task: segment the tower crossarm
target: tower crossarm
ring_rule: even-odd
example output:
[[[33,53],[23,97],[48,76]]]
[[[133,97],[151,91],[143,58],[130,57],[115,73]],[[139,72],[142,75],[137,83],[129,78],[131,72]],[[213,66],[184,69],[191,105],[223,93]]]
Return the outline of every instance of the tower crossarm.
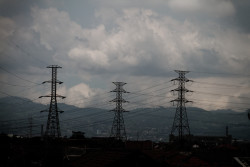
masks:
[[[51,66],[47,66],[47,68],[63,68],[61,66],[55,65],[49,65]]]
[[[39,112],[48,112],[50,110],[46,109],[41,111]]]
[[[53,97],[53,95],[46,95],[42,96],[39,96],[39,98],[48,97]],[[55,96],[61,98],[63,99],[66,98],[65,96],[57,95]]]
[[[192,104],[193,101],[188,100],[184,98],[180,99],[182,98],[178,98],[170,101],[171,102],[180,102],[187,103],[191,102]]]
[[[55,82],[51,80],[48,81],[47,81],[42,82],[42,84]],[[62,84],[64,82],[57,80],[56,79],[55,83]]]
[[[178,78],[173,79],[170,81],[177,81],[188,82],[192,82],[194,81],[187,78],[182,78],[178,77]]]
[[[60,95],[59,95],[58,94],[55,96],[63,99],[67,97]]]
[[[117,89],[117,88],[109,92],[114,92],[127,93],[131,93],[127,91],[126,92],[123,88]]]
[[[116,98],[108,102],[113,102],[124,103],[128,103],[130,102],[123,99],[120,99]]]
[[[129,111],[122,109],[120,109],[119,112],[129,112]],[[115,108],[115,109],[109,111],[113,112],[115,112],[119,111]]]
[[[177,91],[178,92],[182,91],[183,92],[191,92],[191,93],[195,91],[189,90],[187,89],[182,87],[178,87],[178,88],[171,90],[171,92]]]

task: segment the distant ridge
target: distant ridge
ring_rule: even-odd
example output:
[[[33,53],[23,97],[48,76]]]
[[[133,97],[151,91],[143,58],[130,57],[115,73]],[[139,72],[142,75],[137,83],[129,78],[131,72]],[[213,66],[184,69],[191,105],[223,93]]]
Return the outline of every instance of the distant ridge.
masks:
[[[187,112],[190,126],[191,134],[198,135],[223,136],[226,134],[226,126],[229,126],[229,133],[235,138],[246,140],[250,140],[250,121],[248,120],[246,112],[236,112],[230,109],[226,110],[220,110],[206,111],[206,110],[194,107],[188,107]],[[167,108],[160,106],[155,108],[138,108],[124,114],[124,118],[127,134],[130,139],[146,139],[158,141],[167,139],[172,127],[175,111],[174,107]],[[28,99],[17,97],[6,97],[4,98],[0,98],[0,119],[1,123],[0,132],[10,133],[11,132],[21,134],[28,133],[28,127],[29,125],[28,118],[32,116],[33,118],[33,124],[38,126],[33,128],[34,134],[40,135],[40,124],[46,125],[47,113],[40,113],[40,111],[50,107],[45,105],[33,102]],[[72,132],[72,130],[85,132],[87,137],[100,136],[108,136],[109,134],[113,119],[113,113],[108,111],[108,110],[96,108],[79,108],[75,106],[59,103],[58,107],[65,111],[60,117],[61,130],[63,135],[70,136]],[[7,121],[9,120],[15,120],[13,121]]]

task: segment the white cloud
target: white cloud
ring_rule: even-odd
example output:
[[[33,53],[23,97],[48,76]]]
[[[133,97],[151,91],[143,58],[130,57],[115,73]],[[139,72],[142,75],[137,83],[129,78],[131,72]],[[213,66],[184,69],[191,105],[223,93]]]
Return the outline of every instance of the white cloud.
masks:
[[[70,105],[74,105],[78,107],[96,107],[100,105],[101,104],[106,104],[103,106],[105,109],[105,105],[112,99],[107,99],[106,95],[107,97],[108,96],[102,89],[96,88],[94,89],[92,88],[88,85],[84,83],[80,83],[66,90],[64,86],[60,91],[62,92],[66,92],[63,94],[66,96],[65,103]],[[103,95],[104,93],[105,95]]]
[[[222,109],[230,109],[238,111],[244,111],[244,108],[246,108],[248,99],[246,98],[236,98],[240,96],[247,97],[246,93],[247,94],[250,94],[249,87],[249,83],[247,83],[248,78],[244,78],[238,77],[233,79],[230,77],[205,77],[203,78],[196,78],[192,84],[187,84],[187,88],[194,91],[194,93],[190,96],[185,97],[193,101],[193,106],[201,107],[207,110],[215,110],[219,108]]]
[[[239,22],[241,21],[240,8],[234,1],[226,0],[143,0],[115,0],[98,1],[92,0],[87,3],[83,1],[78,3],[55,2],[27,3],[23,9],[18,3],[8,3],[10,10],[1,11],[0,22],[0,53],[1,65],[10,71],[33,82],[39,83],[50,79],[51,71],[45,68],[48,63],[58,64],[64,68],[58,75],[64,83],[58,91],[59,94],[67,96],[65,103],[81,106],[89,106],[95,101],[94,96],[104,91],[99,89],[113,90],[112,81],[123,81],[128,83],[125,88],[129,91],[138,91],[177,76],[175,73],[170,74],[167,72],[175,69],[197,71],[212,72],[237,73],[242,74],[249,73],[250,61],[250,33],[240,32]],[[222,103],[226,102],[239,102],[246,103],[245,99],[224,96],[196,95],[187,98],[203,99],[207,106],[201,103],[196,105],[205,109],[228,108],[238,106],[233,103]],[[4,84],[1,89],[12,95],[28,97],[32,99],[50,93],[50,85],[44,85],[43,89],[36,86],[27,89],[23,87],[11,86]],[[243,89],[234,88],[226,89],[212,85],[194,85],[193,90],[199,89],[204,91],[235,96],[249,96],[249,81]],[[189,78],[206,82],[242,85],[250,77],[234,78],[222,76],[217,78],[209,77],[206,73],[202,73],[196,78]],[[21,80],[6,72],[0,70],[1,80],[5,82],[23,86],[32,85],[31,83]],[[169,105],[170,98],[143,96],[130,100],[148,103],[156,100],[155,105]],[[167,90],[155,92],[156,88],[141,92],[157,96]],[[33,5],[38,6],[31,9],[31,18],[28,8]],[[74,103],[74,99],[83,99],[81,101]],[[192,76],[196,73],[191,73],[187,76]],[[96,101],[103,101],[102,97]],[[43,100],[48,103],[48,98]],[[75,9],[76,5],[81,7]]]
[[[95,95],[94,91],[87,85],[83,83],[80,84],[76,85],[68,89],[67,94],[68,95],[66,95],[68,99],[71,99],[71,100],[67,100],[71,102],[67,102],[66,100],[66,103],[71,104],[73,104],[80,107],[85,107],[88,103],[89,105],[89,101],[87,100],[85,102],[85,99],[91,98],[94,94]],[[72,101],[73,100],[72,99],[77,100],[78,100],[78,102],[76,102]],[[80,103],[79,103],[79,99],[82,99]]]
[[[81,80],[88,77],[88,82],[92,83],[92,79],[98,77],[103,78],[103,83],[111,83],[112,79],[117,78],[121,79],[142,76],[146,76],[148,81],[152,77],[158,76],[164,78],[167,71],[176,69],[196,71],[218,71],[237,73],[243,71],[248,67],[249,59],[248,55],[250,51],[248,46],[250,38],[245,34],[239,33],[236,29],[222,28],[218,28],[217,24],[204,23],[203,26],[189,20],[180,21],[170,16],[164,16],[154,11],[148,9],[134,8],[124,9],[120,12],[112,11],[109,14],[103,7],[101,11],[96,11],[96,17],[103,17],[102,21],[96,26],[91,28],[84,28],[70,19],[69,15],[65,12],[53,8],[45,9],[33,8],[32,13],[34,21],[33,29],[39,34],[41,44],[45,46],[49,50],[54,51],[54,60],[65,68]],[[84,84],[81,84],[68,89],[67,96],[82,97],[90,97],[95,94],[91,88]],[[201,1],[197,2],[198,7],[190,5],[190,9],[201,10],[204,4],[215,5],[215,1],[209,2]],[[223,12],[228,16],[231,12]],[[213,12],[209,10],[205,12]],[[216,13],[218,9],[214,9]],[[224,4],[224,1],[219,2]]]
[[[106,55],[102,52],[98,50],[91,50],[87,48],[81,48],[77,47],[70,50],[68,55],[69,55],[70,58],[77,61],[81,60],[84,66],[86,66],[86,67],[90,65],[90,66],[97,65],[106,66],[107,64],[107,55]]]
[[[77,66],[91,73],[122,71],[128,71],[131,75],[131,70],[138,72],[137,67],[145,68],[142,72],[146,75],[151,70],[158,72],[157,70],[164,70],[180,68],[187,69],[196,69],[202,67],[198,64],[208,60],[220,69],[223,65],[226,70],[239,59],[246,59],[246,55],[250,51],[243,43],[233,46],[231,35],[227,33],[224,29],[219,29],[214,25],[207,24],[200,27],[196,24],[187,20],[183,22],[167,16],[162,16],[151,10],[134,8],[123,10],[113,21],[113,26],[107,30],[105,21],[94,28],[84,29],[79,25],[71,20],[66,12],[61,12],[53,8],[47,9],[33,9],[32,13],[34,20],[34,30],[40,34],[41,44],[45,45],[48,50],[54,50],[55,54],[54,59],[65,66]],[[231,33],[235,35],[234,39],[238,39],[239,43],[243,39],[249,43],[248,39],[233,29]],[[202,6],[208,2],[202,1],[192,1],[192,3]],[[241,52],[240,58],[230,57],[231,54],[236,55]],[[111,14],[103,12],[103,17],[107,17]],[[212,68],[207,64],[202,68],[207,69]],[[238,70],[244,69],[236,63]],[[208,5],[215,5],[214,0]],[[232,63],[224,63],[230,60]],[[219,3],[226,3],[223,0]],[[229,48],[226,44],[230,43]]]
[[[81,36],[82,29],[81,28],[78,24],[70,20],[68,13],[61,11],[61,12],[54,8],[42,9],[36,8],[32,8],[33,23],[33,27],[34,31],[40,34],[40,40],[41,44],[45,45],[48,50],[54,50],[58,51],[62,49],[63,50],[67,49],[74,44],[75,38]]]

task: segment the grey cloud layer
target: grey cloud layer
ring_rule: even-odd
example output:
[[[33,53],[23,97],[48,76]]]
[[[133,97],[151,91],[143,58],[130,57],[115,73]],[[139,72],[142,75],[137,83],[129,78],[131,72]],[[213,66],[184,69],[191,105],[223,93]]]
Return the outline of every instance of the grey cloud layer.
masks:
[[[183,22],[173,19],[172,17],[159,15],[151,10],[141,9],[135,8],[127,9],[113,21],[114,27],[107,29],[104,22],[92,29],[85,29],[71,20],[67,13],[52,8],[48,9],[33,9],[32,13],[34,20],[34,29],[40,36],[40,42],[49,50],[55,50],[55,59],[63,63],[61,60],[69,62],[90,72],[101,72],[125,71],[132,68],[135,72],[137,67],[144,68],[142,75],[147,75],[148,70],[165,70],[177,68],[196,70],[202,70],[199,64],[210,63],[202,66],[206,70],[214,69],[221,71],[233,69],[240,72],[247,67],[245,62],[249,62],[248,54],[249,50],[246,44],[250,43],[249,35],[240,33],[233,29],[216,28],[216,25],[211,25],[207,24],[207,29],[202,29],[195,24],[187,20]]]
[[[249,71],[250,63],[250,34],[246,31],[242,32],[235,22],[227,27],[224,22],[230,23],[230,17],[236,18],[239,9],[235,2],[224,0],[219,1],[191,0],[184,3],[179,0],[158,0],[154,2],[147,0],[143,4],[139,1],[116,1],[106,0],[105,3],[94,0],[90,2],[83,1],[66,8],[65,4],[70,5],[67,1],[54,1],[35,4],[30,2],[27,13],[27,6],[24,13],[20,8],[18,15],[26,13],[22,16],[9,15],[3,11],[0,18],[0,45],[1,59],[5,66],[14,67],[29,77],[31,73],[41,75],[39,68],[45,67],[47,63],[59,64],[67,71],[63,78],[66,86],[61,91],[70,96],[75,95],[79,97],[90,97],[101,91],[97,87],[95,91],[92,85],[102,85],[118,79],[126,78],[129,82],[141,78],[150,85],[156,76],[161,79],[165,78],[169,71],[177,69],[194,71],[239,73]],[[76,15],[77,11],[69,10],[76,5],[81,6],[92,14],[88,16]],[[86,17],[94,24],[84,25]],[[40,63],[34,59],[27,59],[27,56],[35,57],[44,63]],[[23,59],[25,54],[27,60],[21,64],[17,62]],[[46,74],[37,79],[46,79]],[[134,86],[135,90],[140,89],[140,86]],[[6,81],[12,81],[7,76]],[[90,5],[90,9],[84,5]],[[11,55],[10,58],[3,55]],[[12,59],[16,60],[14,65]],[[201,77],[206,78],[206,74]],[[9,4],[5,1],[4,5]]]

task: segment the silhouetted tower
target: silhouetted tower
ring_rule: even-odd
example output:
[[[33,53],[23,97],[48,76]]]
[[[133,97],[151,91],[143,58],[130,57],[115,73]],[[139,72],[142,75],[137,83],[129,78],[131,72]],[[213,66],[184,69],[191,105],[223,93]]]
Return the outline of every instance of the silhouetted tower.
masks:
[[[130,93],[123,89],[123,85],[127,84],[123,82],[112,82],[116,85],[116,89],[110,92],[116,92],[116,98],[109,102],[115,102],[116,104],[116,108],[110,111],[114,111],[115,113],[115,114],[111,131],[111,137],[114,137],[119,140],[126,140],[126,134],[124,122],[123,116],[123,112],[127,112],[122,108],[122,104],[127,102],[129,101],[125,101],[122,97],[122,93]]]
[[[42,123],[41,128],[41,137],[45,136],[44,135],[43,128],[44,125]]]
[[[29,138],[32,138],[32,130],[33,126],[32,121],[32,117],[33,116],[29,117],[28,122],[29,120]]]
[[[248,118],[250,121],[250,109],[247,110],[248,114]]]
[[[52,78],[50,81],[46,81],[42,83],[51,83],[51,95],[41,96],[39,98],[45,97],[49,97],[51,98],[50,105],[49,109],[47,109],[40,112],[43,112],[48,111],[48,117],[47,124],[45,132],[45,137],[50,137],[54,138],[62,136],[61,135],[60,126],[58,112],[62,113],[64,111],[59,111],[57,105],[57,97],[64,98],[66,97],[57,94],[57,84],[61,84],[64,83],[58,80],[57,79],[57,68],[63,68],[57,65],[51,65],[46,68],[51,68],[52,70]]]
[[[184,135],[186,134],[190,135],[190,131],[187,114],[185,104],[192,101],[188,101],[185,97],[185,93],[190,92],[194,92],[185,88],[185,84],[186,82],[190,82],[192,80],[187,79],[184,75],[190,71],[183,71],[175,70],[179,75],[179,77],[171,80],[172,81],[177,81],[178,83],[178,88],[170,91],[174,92],[178,92],[178,97],[170,102],[177,102],[177,106],[174,120],[171,132],[171,135],[175,135],[174,134],[177,130],[178,134],[179,140],[182,140]]]

